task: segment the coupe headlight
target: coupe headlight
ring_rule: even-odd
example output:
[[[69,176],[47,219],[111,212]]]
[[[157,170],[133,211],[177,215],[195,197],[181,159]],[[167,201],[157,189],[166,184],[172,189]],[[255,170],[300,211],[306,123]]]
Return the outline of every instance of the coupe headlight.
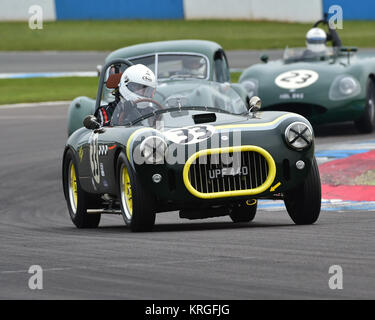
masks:
[[[311,145],[313,140],[313,135],[312,131],[308,125],[302,122],[294,122],[287,127],[285,131],[285,136],[287,144],[293,148],[299,150],[305,149]]]
[[[249,98],[250,98],[257,95],[258,93],[258,80],[254,79],[248,79],[244,81],[243,80],[242,84],[246,91],[247,91]]]
[[[357,95],[360,93],[361,89],[359,82],[353,77],[348,75],[339,75],[333,82],[331,86],[329,94],[329,98],[332,100],[341,100],[349,98]]]

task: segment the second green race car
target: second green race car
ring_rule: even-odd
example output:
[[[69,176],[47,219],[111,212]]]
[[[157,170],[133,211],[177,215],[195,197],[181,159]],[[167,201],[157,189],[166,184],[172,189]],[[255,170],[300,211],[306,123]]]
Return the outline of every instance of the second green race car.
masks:
[[[258,95],[262,100],[264,110],[275,110],[296,112],[306,117],[313,124],[320,124],[347,121],[354,121],[359,132],[366,133],[372,132],[375,127],[375,54],[357,53],[357,48],[343,47],[336,31],[328,27],[328,33],[317,27],[321,24],[329,24],[325,19],[315,23],[314,28],[309,31],[306,38],[307,48],[286,48],[283,59],[269,62],[267,56],[262,57],[263,63],[254,65],[244,70],[239,80],[247,89],[249,95]],[[332,47],[328,47],[324,44],[328,41],[332,41]]]

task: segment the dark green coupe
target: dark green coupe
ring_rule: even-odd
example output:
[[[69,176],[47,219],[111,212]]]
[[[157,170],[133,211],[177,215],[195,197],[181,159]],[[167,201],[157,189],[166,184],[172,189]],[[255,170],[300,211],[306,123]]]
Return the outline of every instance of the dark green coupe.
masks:
[[[247,89],[250,95],[257,94],[262,100],[264,110],[275,110],[295,112],[305,116],[313,125],[319,124],[348,121],[354,121],[359,132],[366,133],[372,132],[375,127],[375,58],[374,54],[356,52],[358,48],[342,47],[340,39],[336,39],[337,45],[333,43],[333,47],[329,47],[327,51],[313,55],[306,54],[307,50],[303,48],[286,48],[282,60],[269,61],[266,55],[262,56],[263,63],[254,65],[244,70],[239,80]],[[325,19],[316,23],[314,27],[321,23],[328,24]],[[333,31],[328,28],[328,39],[332,38],[329,34]]]
[[[314,140],[312,127],[306,119],[298,114],[285,112],[260,112],[260,98],[254,97],[249,100],[227,82],[229,77],[225,54],[217,44],[210,43],[203,47],[201,41],[165,43],[165,53],[161,53],[164,44],[138,46],[139,52],[133,47],[122,49],[110,55],[100,75],[98,94],[93,106],[88,98],[77,98],[69,109],[69,135],[63,157],[63,187],[71,220],[79,228],[98,227],[101,214],[121,214],[132,231],[150,231],[155,223],[155,213],[178,210],[181,218],[196,219],[229,215],[234,222],[251,222],[256,214],[258,199],[284,199],[289,216],[297,224],[311,224],[317,220],[320,212],[321,194],[319,173],[314,154]],[[148,106],[153,111],[138,118],[112,121],[111,126],[101,127],[94,115],[96,109],[112,100],[113,82],[132,62],[145,63],[147,58],[151,61],[148,65],[155,69],[158,79],[156,99],[144,99],[137,102]],[[200,73],[189,74],[175,72],[181,68],[181,57],[185,55],[198,56],[201,61]],[[115,112],[112,119],[124,119]],[[127,60],[128,55],[141,57]]]

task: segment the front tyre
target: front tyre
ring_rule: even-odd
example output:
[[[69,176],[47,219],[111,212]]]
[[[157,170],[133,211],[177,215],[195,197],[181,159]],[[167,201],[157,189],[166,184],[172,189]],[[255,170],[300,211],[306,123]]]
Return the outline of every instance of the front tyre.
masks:
[[[365,110],[362,116],[359,120],[355,121],[355,123],[357,130],[361,133],[370,133],[374,131],[375,127],[375,83],[373,79],[369,79],[367,83],[366,105]]]
[[[317,162],[315,158],[314,158],[307,177],[302,184],[284,194],[285,198],[284,201],[289,215],[295,224],[300,225],[306,225],[315,223],[320,215],[321,201],[321,185]]]
[[[231,208],[231,211],[229,215],[233,222],[236,223],[242,223],[251,222],[254,218],[256,214],[257,208],[257,201],[255,200],[247,200],[246,202],[240,203]]]
[[[136,232],[151,231],[155,223],[154,199],[145,189],[141,184],[141,181],[130,165],[123,151],[118,157],[117,166],[117,171],[118,197],[120,200],[121,210],[125,223],[130,227],[131,231]]]
[[[63,184],[65,196],[67,203],[69,213],[72,221],[77,228],[94,228],[98,227],[100,221],[101,215],[99,214],[91,214],[87,213],[87,209],[97,200],[94,195],[91,195],[87,193],[81,188],[78,177],[76,164],[74,160],[72,151],[68,149],[65,159],[63,169]]]

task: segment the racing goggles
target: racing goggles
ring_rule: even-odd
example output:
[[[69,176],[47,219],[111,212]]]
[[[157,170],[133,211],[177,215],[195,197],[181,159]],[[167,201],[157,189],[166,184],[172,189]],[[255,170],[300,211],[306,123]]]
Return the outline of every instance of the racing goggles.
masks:
[[[153,97],[155,92],[155,88],[141,84],[133,82],[129,82],[127,85],[128,89],[134,93],[140,96],[146,97],[147,98],[151,98]]]
[[[322,44],[326,43],[326,38],[322,37],[313,37],[315,38],[311,38],[307,39],[307,42],[310,44]]]

